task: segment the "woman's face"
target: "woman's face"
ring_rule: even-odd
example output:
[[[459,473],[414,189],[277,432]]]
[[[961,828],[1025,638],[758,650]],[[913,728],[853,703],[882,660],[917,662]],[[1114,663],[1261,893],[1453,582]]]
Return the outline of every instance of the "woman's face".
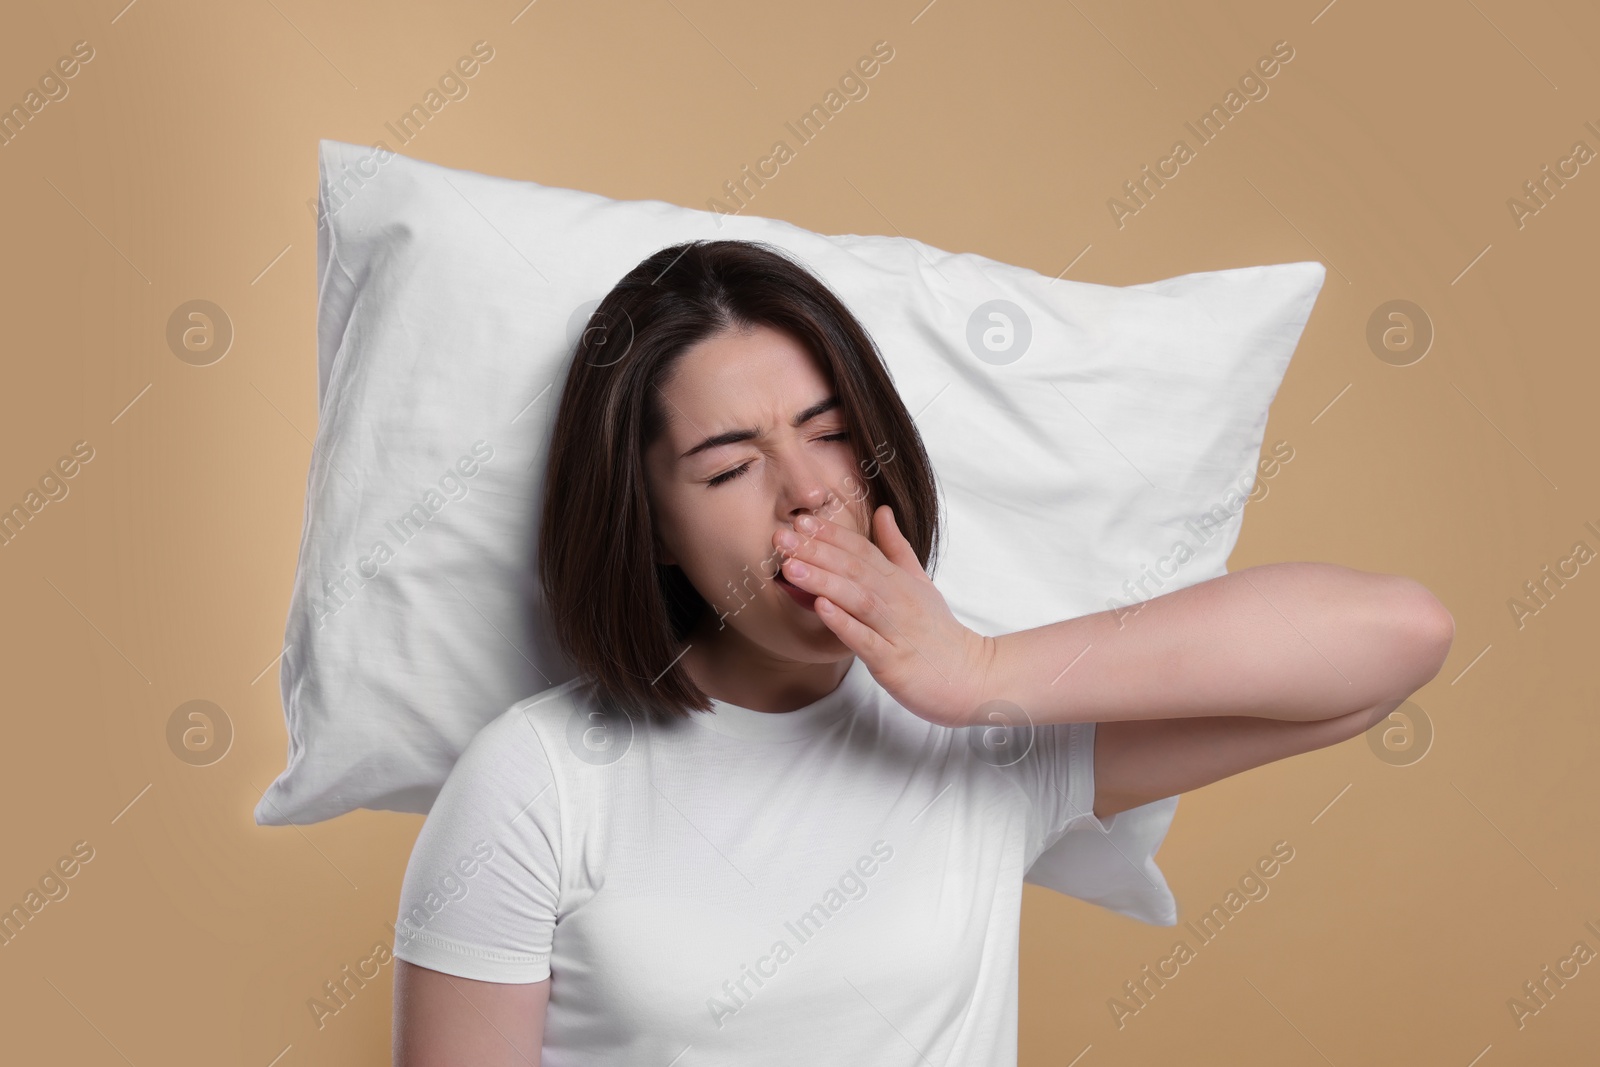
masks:
[[[857,442],[851,439],[841,407],[822,409],[834,396],[831,381],[807,349],[788,333],[761,325],[747,332],[722,332],[684,353],[658,400],[665,418],[664,434],[646,450],[645,461],[661,562],[678,565],[715,614],[702,630],[713,642],[727,638],[715,618],[771,658],[812,663],[833,662],[852,654],[810,607],[803,607],[772,577],[781,558],[772,535],[803,513],[814,513],[871,538],[869,492],[857,464]],[[739,441],[716,440],[746,430],[755,434]]]

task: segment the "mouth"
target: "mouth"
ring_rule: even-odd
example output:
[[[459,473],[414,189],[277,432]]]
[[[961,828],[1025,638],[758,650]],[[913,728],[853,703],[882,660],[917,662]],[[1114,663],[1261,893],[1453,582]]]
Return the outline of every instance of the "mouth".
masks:
[[[815,594],[802,590],[787,579],[781,570],[775,576],[775,581],[796,604],[808,610],[813,610],[817,598]]]

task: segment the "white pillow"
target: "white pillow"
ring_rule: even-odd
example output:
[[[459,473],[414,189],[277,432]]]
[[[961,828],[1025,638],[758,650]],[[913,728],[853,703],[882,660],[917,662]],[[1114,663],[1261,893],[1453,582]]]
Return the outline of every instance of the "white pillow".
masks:
[[[518,701],[574,675],[547,628],[534,559],[544,459],[559,390],[579,332],[602,295],[649,252],[692,238],[761,240],[793,253],[837,293],[876,341],[932,459],[947,520],[933,577],[959,620],[984,634],[1000,634],[1126,604],[1223,574],[1251,492],[1268,411],[1326,273],[1316,261],[1202,272],[1124,288],[1072,281],[899,237],[819,235],[777,220],[707,213],[656,201],[633,202],[441,167],[370,147],[322,140],[318,326],[320,419],[279,679],[289,732],[288,763],[254,810],[259,825],[316,823],[360,807],[426,813],[460,753],[480,727]],[[1066,835],[1031,868],[1028,880],[1153,923],[1175,923],[1174,900],[1152,858],[1177,807],[1174,796]]]

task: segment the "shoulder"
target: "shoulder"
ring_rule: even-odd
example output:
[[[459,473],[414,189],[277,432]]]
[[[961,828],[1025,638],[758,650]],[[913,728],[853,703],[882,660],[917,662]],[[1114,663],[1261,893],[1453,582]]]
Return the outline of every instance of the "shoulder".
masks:
[[[581,702],[582,677],[553,686],[517,702],[484,724],[470,739],[451,767],[434,806],[474,806],[493,807],[511,797],[519,797],[518,806],[528,801],[522,794],[532,783],[551,783],[560,775],[562,738],[574,708]]]
[[[525,779],[531,771],[560,780],[569,779],[586,765],[610,765],[632,749],[644,724],[610,706],[591,677],[580,675],[516,702],[481,728],[463,752],[451,774],[494,775],[513,773]]]
[[[462,757],[475,750],[513,751],[534,746],[548,746],[553,735],[563,728],[585,702],[586,680],[580,676],[541,691],[516,702],[484,725],[471,739]]]

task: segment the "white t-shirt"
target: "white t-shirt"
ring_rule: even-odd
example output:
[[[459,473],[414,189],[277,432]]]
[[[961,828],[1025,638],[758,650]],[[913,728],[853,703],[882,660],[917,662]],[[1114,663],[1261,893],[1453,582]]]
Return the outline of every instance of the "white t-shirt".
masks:
[[[714,708],[662,726],[602,709],[581,676],[515,705],[479,731],[454,767],[415,843],[403,883],[394,955],[416,965],[485,982],[529,983],[552,977],[541,1062],[547,1067],[655,1065],[858,1063],[1011,1067],[1016,1063],[1018,938],[1024,874],[1041,851],[1079,825],[1107,828],[1093,813],[1093,723],[1047,724],[1009,751],[978,728],[951,729],[928,723],[893,700],[857,656],[837,690],[792,713],[764,713],[717,701]],[[1152,863],[1149,854],[1129,857],[1129,869]]]

